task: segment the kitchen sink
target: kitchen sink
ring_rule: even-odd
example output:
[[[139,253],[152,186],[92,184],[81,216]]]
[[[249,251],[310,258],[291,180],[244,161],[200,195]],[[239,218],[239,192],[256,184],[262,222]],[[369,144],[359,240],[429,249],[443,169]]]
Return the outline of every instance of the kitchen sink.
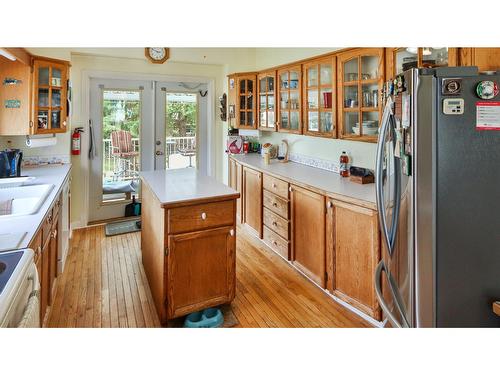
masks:
[[[30,185],[7,188],[0,189],[0,219],[10,217],[36,214],[54,187],[52,184],[39,184],[37,185]]]

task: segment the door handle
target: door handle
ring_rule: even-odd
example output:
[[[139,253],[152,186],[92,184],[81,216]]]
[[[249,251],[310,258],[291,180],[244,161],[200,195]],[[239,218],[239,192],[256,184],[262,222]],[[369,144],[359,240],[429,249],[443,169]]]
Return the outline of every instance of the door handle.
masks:
[[[165,154],[161,151],[159,150],[154,153],[158,156],[164,155],[162,154]]]
[[[382,309],[386,314],[388,319],[392,325],[398,328],[409,328],[409,325],[403,317],[403,321],[403,323],[398,322],[397,318],[394,315],[390,310],[387,304],[384,299],[381,286],[381,280],[382,272],[387,273],[384,260],[381,260],[376,268],[375,277],[375,290],[377,299]],[[394,302],[401,314],[403,316],[401,307],[400,307],[398,299],[394,297]],[[392,276],[388,275],[388,280],[389,287],[391,290],[391,283],[390,278]]]

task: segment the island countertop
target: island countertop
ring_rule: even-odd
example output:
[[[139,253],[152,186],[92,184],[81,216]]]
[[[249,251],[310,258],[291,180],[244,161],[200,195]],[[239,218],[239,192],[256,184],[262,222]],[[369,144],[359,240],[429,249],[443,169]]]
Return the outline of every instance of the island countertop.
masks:
[[[347,178],[343,178],[337,173],[293,162],[282,163],[275,159],[271,160],[270,164],[266,165],[263,158],[258,154],[242,154],[240,155],[231,155],[230,157],[242,164],[281,179],[300,186],[314,190],[322,194],[335,198],[364,206],[376,210],[375,184],[358,184],[351,181]]]
[[[194,203],[212,202],[218,200],[225,200],[239,198],[239,192],[219,182],[214,178],[205,175],[192,168],[182,168],[184,169],[147,171],[140,172],[140,176],[143,182],[147,184],[158,200],[164,209],[181,205],[187,202]]]

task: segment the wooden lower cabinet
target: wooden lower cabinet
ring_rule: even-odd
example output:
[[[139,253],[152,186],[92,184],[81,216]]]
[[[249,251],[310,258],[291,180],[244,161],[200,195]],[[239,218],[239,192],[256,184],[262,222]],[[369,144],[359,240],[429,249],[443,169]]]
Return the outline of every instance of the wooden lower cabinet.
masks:
[[[320,286],[325,288],[326,284],[325,219],[325,196],[300,187],[291,185],[291,227],[292,249],[292,263]]]
[[[259,238],[262,238],[262,173],[253,169],[247,167],[243,167],[243,222],[257,234]]]
[[[333,279],[329,286],[332,293],[339,298],[347,302],[377,320],[381,318],[380,309],[375,295],[374,280],[375,269],[380,259],[380,234],[378,224],[377,211],[335,200],[329,200],[328,220],[333,226],[329,231],[331,235],[328,250],[330,255]]]
[[[44,320],[47,309],[50,304],[50,267],[50,241],[47,241],[45,245],[43,246],[41,254],[41,265],[40,288],[40,299],[41,319],[40,323],[43,324],[43,320]]]
[[[173,317],[181,316],[191,312],[200,310],[205,307],[217,305],[233,299],[235,294],[235,239],[233,227],[229,226],[215,229],[169,236],[168,241],[168,278],[167,282],[168,316]]]

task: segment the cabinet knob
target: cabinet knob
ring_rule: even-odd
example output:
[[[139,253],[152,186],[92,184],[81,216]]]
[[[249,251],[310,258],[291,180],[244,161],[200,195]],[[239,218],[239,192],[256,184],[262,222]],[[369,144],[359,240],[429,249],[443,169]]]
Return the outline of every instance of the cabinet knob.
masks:
[[[204,212],[201,214],[201,218],[202,220],[206,220],[207,216],[205,212]]]
[[[333,203],[330,201],[328,201],[327,206],[328,208],[332,208],[333,207]]]
[[[277,187],[275,183],[272,183],[272,187],[275,188]]]
[[[273,204],[273,207],[277,207],[277,203],[275,201]]]
[[[289,190],[290,193],[291,191],[292,193],[293,189],[290,185]]]
[[[234,229],[231,229],[229,232],[230,236],[234,236]]]
[[[279,244],[275,241],[272,242],[274,246],[277,246]]]
[[[277,222],[273,221],[275,222],[272,222],[273,227],[274,226],[277,226]]]
[[[66,121],[63,121],[63,126],[66,127],[67,123]]]

